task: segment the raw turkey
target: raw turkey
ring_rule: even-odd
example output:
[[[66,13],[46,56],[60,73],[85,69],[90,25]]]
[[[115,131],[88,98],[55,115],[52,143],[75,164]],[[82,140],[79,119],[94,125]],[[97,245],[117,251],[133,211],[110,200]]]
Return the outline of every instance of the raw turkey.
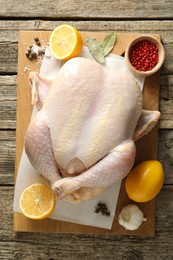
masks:
[[[28,158],[35,169],[50,181],[51,187],[59,199],[65,199],[73,201],[79,201],[91,198],[99,194],[115,182],[124,178],[130,171],[134,163],[136,151],[134,141],[147,134],[158,121],[161,113],[157,111],[146,111],[142,110],[142,94],[139,86],[135,78],[128,73],[107,69],[95,61],[86,58],[78,57],[66,62],[58,72],[54,79],[47,79],[37,73],[31,73],[30,78],[32,85],[32,103],[37,104],[39,111],[30,123],[25,138],[25,148]]]

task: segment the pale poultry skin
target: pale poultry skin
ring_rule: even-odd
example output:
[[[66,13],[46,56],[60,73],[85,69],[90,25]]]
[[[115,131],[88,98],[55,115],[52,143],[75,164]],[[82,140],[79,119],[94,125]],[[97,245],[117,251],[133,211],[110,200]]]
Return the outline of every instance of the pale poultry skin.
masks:
[[[136,152],[134,141],[143,135],[148,133],[158,120],[160,116],[159,111],[142,111],[142,93],[138,84],[134,77],[127,73],[113,70],[105,68],[96,62],[86,58],[77,57],[67,61],[57,73],[56,77],[51,80],[34,73],[29,77],[32,84],[32,103],[37,105],[40,110],[31,122],[28,128],[25,138],[25,149],[29,159],[33,166],[44,176],[50,181],[51,187],[59,199],[65,198],[79,201],[84,199],[88,199],[98,194],[118,180],[123,179],[130,171],[134,163]]]

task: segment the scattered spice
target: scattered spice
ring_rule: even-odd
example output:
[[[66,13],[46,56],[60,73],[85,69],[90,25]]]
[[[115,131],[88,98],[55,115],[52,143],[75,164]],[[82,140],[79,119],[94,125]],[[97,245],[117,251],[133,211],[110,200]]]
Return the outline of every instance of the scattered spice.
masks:
[[[110,212],[109,212],[107,207],[105,203],[103,203],[99,202],[96,207],[95,209],[95,213],[98,213],[96,214],[100,213],[105,216],[109,217],[110,216]]]
[[[152,70],[157,64],[159,60],[158,53],[158,49],[156,45],[150,41],[148,40],[142,40],[137,43],[131,48],[130,55],[130,61],[131,63],[135,68],[136,69],[140,71],[145,71]]]
[[[35,37],[34,39],[37,45],[40,46],[41,46],[41,45],[40,41],[38,37]]]
[[[23,71],[24,73],[28,73],[32,70],[31,69],[30,65],[26,65],[23,69]],[[39,69],[35,69],[35,71],[39,72]],[[21,72],[21,76],[25,75],[22,73]]]
[[[38,37],[35,37],[34,40],[36,42],[32,43],[34,44],[32,45],[27,48],[27,52],[25,54],[27,57],[28,58],[31,60],[36,59],[40,56],[43,56],[45,52],[45,47],[47,46],[41,46],[41,45],[40,41]]]
[[[48,59],[49,58],[51,57],[51,53],[49,49],[46,49],[45,51],[45,55]]]

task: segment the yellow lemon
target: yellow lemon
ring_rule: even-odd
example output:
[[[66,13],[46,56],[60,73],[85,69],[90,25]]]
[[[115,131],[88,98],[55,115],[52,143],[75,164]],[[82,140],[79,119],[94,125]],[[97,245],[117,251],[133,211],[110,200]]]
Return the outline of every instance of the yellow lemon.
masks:
[[[74,27],[70,25],[65,24],[58,26],[52,33],[50,39],[50,49],[52,53],[57,59],[62,60],[67,60],[78,55],[81,51],[83,46],[83,42],[82,37],[79,31]]]
[[[26,188],[22,193],[20,199],[20,207],[22,211],[25,216],[31,219],[40,220],[47,218],[54,210],[55,208],[55,197],[52,191],[49,187],[44,184],[40,183],[35,183]]]
[[[158,194],[162,187],[164,182],[164,174],[163,170],[162,165],[159,161],[155,160],[149,160],[141,163],[132,169],[132,170],[127,177],[125,183],[126,192],[127,192],[129,198],[137,202],[146,202],[152,199]]]

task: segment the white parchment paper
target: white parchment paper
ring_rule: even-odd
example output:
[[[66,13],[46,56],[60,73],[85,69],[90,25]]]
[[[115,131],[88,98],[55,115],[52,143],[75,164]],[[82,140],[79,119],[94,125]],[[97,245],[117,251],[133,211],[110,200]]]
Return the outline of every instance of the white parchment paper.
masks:
[[[66,221],[79,224],[92,226],[99,227],[107,229],[111,229],[114,217],[119,193],[121,184],[121,181],[118,181],[110,187],[102,194],[90,200],[79,203],[72,203],[65,201],[57,201],[55,210],[49,218],[54,219],[61,221]],[[37,182],[48,183],[33,167],[30,163],[24,149],[23,151],[20,162],[16,181],[15,190],[13,209],[16,212],[21,212],[19,205],[20,196],[23,190],[29,185]],[[64,63],[55,59],[50,53],[49,48],[47,47],[45,56],[40,70],[40,74],[48,77],[53,78],[54,76]],[[119,71],[123,71],[129,73],[125,64],[124,58],[113,54],[111,54],[106,57],[106,62],[104,66],[111,69],[115,70],[115,74]],[[95,206],[100,202],[105,203],[107,206],[110,213],[109,217],[101,215],[101,213],[97,214],[95,212]],[[88,51],[87,47],[84,47],[82,52],[81,52],[80,56],[85,57],[92,59],[93,58]],[[143,90],[144,78],[136,78],[142,90]],[[38,108],[34,107],[32,117],[37,113],[37,109]]]

